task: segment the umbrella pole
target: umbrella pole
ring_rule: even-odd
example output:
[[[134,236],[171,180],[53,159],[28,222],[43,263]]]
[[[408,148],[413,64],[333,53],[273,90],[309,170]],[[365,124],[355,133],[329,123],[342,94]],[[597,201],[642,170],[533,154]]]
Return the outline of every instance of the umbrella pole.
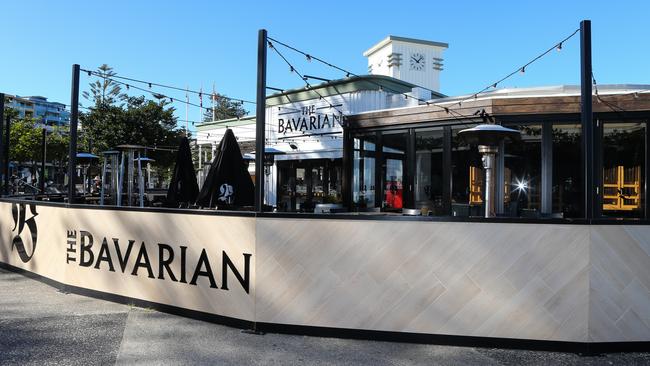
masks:
[[[105,157],[103,162],[102,171],[102,176],[100,184],[100,206],[104,206],[105,189],[104,184],[106,180],[106,176],[107,162],[108,157]]]
[[[138,174],[139,194],[139,203],[140,207],[144,207],[144,178],[142,172],[141,155],[139,151],[138,153]]]
[[[119,169],[117,192],[117,206],[121,206],[122,204],[122,194],[124,178],[124,168],[125,152],[122,152],[121,159],[121,163]]]

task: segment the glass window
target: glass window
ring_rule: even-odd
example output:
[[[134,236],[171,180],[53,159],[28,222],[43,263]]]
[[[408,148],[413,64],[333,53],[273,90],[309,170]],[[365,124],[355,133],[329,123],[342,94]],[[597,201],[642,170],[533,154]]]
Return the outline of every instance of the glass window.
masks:
[[[603,215],[607,216],[640,218],[644,216],[644,196],[643,192],[645,185],[645,124],[631,122],[627,123],[603,123],[603,149],[602,153],[603,165]]]
[[[504,146],[504,212],[507,216],[524,217],[539,217],[541,210],[541,161],[542,129],[541,125],[524,125],[522,126],[506,126],[520,131],[522,137],[517,141],[505,141]]]
[[[452,205],[452,216],[479,216],[484,210],[482,209],[483,199],[483,173],[481,157],[476,146],[471,146],[458,136],[458,132],[464,129],[473,127],[471,125],[453,126],[452,129]]]
[[[292,211],[309,212],[313,210],[316,204],[323,203],[342,203],[341,186],[342,159],[309,159],[307,160],[285,161],[278,161],[277,165],[279,173],[277,207],[278,211]]]
[[[404,206],[404,185],[406,158],[408,132],[391,132],[382,135],[382,164],[383,176],[382,208],[389,209],[402,209]]]
[[[416,131],[416,154],[415,169],[416,167],[414,186],[415,207],[423,209],[423,211],[430,212],[434,215],[445,215],[443,200],[443,142],[444,132],[442,128],[432,130]]]
[[[325,194],[324,187],[325,180],[324,173],[324,166],[319,164],[314,164],[311,168],[311,191],[312,201],[314,204],[323,203]]]
[[[352,189],[352,197],[354,206],[361,209],[366,208],[376,207],[375,196],[375,174],[376,138],[375,134],[356,136],[353,141],[354,147],[353,166]]]
[[[277,207],[278,211],[293,211],[295,206],[294,202],[295,186],[295,181],[294,168],[287,162],[278,162],[277,165],[279,175],[278,178],[279,183],[278,186]]]
[[[303,167],[298,167],[295,171],[295,200],[296,204],[295,209],[299,211],[304,208],[304,205],[307,200],[307,195],[308,191],[307,188],[306,169]]]
[[[581,173],[582,168],[581,157],[581,124],[570,124],[554,123],[552,131],[553,138],[552,189],[552,207],[553,213],[560,213],[566,218],[584,217],[583,202],[583,187]]]

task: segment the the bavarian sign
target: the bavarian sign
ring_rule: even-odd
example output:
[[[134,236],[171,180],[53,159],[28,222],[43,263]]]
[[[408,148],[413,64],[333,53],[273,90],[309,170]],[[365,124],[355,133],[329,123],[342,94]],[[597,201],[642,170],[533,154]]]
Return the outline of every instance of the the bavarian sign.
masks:
[[[277,108],[274,112],[274,118],[272,119],[276,125],[275,131],[279,137],[308,134],[325,134],[338,132],[342,132],[343,118],[339,111],[341,106],[333,107],[328,104],[319,103],[304,105],[298,108],[291,106]]]
[[[246,320],[253,320],[254,269],[255,253],[255,225],[253,217],[235,217],[107,210],[103,209],[79,209],[19,203],[0,203],[0,261],[24,269],[65,284],[98,291]]]

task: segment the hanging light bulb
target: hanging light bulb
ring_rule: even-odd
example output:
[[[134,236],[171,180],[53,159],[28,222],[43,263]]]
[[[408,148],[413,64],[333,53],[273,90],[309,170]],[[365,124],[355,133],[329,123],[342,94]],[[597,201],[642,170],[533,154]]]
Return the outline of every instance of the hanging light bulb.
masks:
[[[525,72],[525,66],[523,66],[520,70],[520,71],[523,75]]]
[[[290,71],[292,74],[295,70],[293,66],[290,66]]]
[[[558,52],[562,50],[563,45],[561,41],[556,47],[556,48]]]
[[[148,83],[148,86],[151,90],[152,86],[152,83]]]
[[[497,83],[493,83],[495,84],[492,84],[492,88],[497,88]]]
[[[311,62],[312,61],[312,57],[308,54],[306,54],[306,58],[308,62]]]

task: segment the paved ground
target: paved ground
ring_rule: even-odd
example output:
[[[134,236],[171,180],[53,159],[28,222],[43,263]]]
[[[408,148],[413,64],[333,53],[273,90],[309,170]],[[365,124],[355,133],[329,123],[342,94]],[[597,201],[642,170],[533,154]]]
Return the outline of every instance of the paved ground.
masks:
[[[56,365],[167,364],[174,365],[197,364],[230,365],[497,365],[617,365],[626,364],[635,365],[650,364],[650,353],[614,354],[597,357],[582,357],[572,354],[455,347],[336,339],[273,334],[259,335],[246,334],[236,329],[158,312],[60,292],[54,288],[19,274],[0,270],[0,365]]]

